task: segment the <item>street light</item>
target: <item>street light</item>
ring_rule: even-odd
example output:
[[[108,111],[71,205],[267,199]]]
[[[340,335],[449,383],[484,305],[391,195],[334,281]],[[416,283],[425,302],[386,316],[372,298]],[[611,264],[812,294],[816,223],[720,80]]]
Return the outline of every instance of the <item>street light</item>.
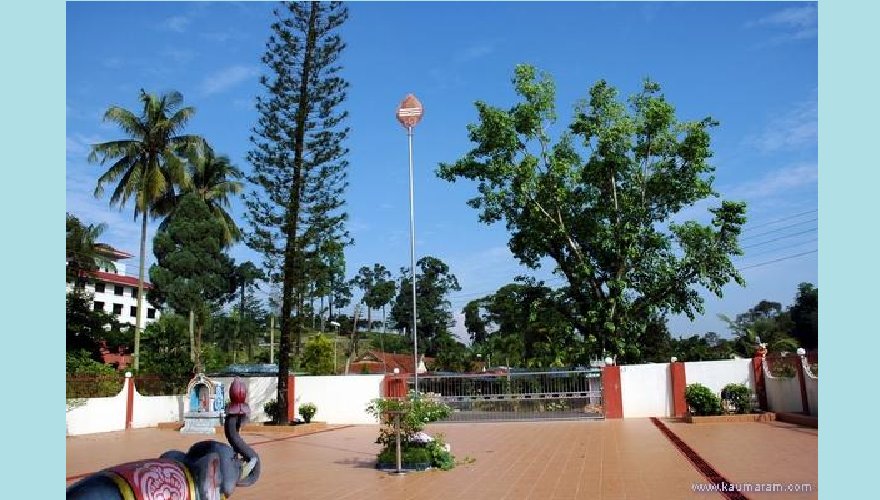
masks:
[[[423,115],[423,106],[413,94],[408,94],[401,102],[396,113],[397,120],[407,129],[409,152],[409,186],[410,208],[410,240],[412,284],[413,317],[412,328],[414,351],[414,390],[418,394],[418,366],[416,300],[415,242],[414,209],[413,152],[413,128],[421,119]]]

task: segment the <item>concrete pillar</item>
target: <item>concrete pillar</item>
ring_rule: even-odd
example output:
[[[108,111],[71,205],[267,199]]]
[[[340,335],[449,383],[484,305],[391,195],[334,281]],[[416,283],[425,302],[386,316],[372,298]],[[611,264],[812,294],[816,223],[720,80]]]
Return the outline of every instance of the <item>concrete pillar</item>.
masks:
[[[688,409],[685,394],[687,384],[686,377],[685,362],[670,362],[672,393],[673,400],[672,403],[673,413],[673,417],[681,418],[686,416]]]
[[[766,411],[770,410],[767,399],[766,385],[763,367],[764,357],[767,351],[761,346],[755,353],[752,359],[752,365],[756,394],[760,406],[762,410]]]
[[[602,368],[602,382],[604,403],[605,419],[614,419],[623,418],[622,399],[620,372],[620,366],[607,365]]]
[[[287,394],[287,400],[288,404],[287,411],[287,417],[289,422],[292,422],[294,420],[295,410],[295,375],[288,375]]]
[[[133,418],[133,413],[134,391],[135,390],[134,383],[131,372],[126,372],[124,386],[126,394],[126,404],[125,427],[126,430],[132,428]]]

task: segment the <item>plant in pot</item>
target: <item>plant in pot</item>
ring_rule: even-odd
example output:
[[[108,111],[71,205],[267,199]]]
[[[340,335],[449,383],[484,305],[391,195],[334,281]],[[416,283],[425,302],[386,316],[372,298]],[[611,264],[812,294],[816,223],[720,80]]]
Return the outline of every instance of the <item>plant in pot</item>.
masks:
[[[271,423],[278,423],[280,419],[281,409],[276,399],[273,399],[264,404],[263,410],[269,418]]]
[[[304,403],[299,406],[299,412],[305,422],[306,423],[310,423],[317,410],[315,403]]]
[[[685,398],[691,415],[696,416],[713,416],[721,414],[721,399],[716,395],[709,388],[698,383],[687,385],[685,393]]]
[[[732,413],[741,414],[750,413],[752,409],[752,397],[751,390],[743,384],[730,383],[726,385],[721,392],[721,398],[726,408]]]
[[[406,398],[384,398],[374,399],[366,410],[382,423],[376,443],[381,444],[382,448],[377,458],[377,468],[389,469],[396,468],[396,421],[399,426],[402,468],[422,470],[432,467],[448,470],[454,467],[455,461],[449,446],[444,440],[442,434],[432,437],[423,432],[424,427],[429,423],[448,417],[451,413],[451,408],[439,401],[411,391]]]

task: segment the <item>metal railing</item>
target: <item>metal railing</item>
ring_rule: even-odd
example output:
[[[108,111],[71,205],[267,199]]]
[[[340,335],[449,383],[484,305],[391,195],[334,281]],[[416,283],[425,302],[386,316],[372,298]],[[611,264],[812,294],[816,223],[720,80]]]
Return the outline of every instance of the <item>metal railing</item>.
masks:
[[[428,375],[419,377],[419,389],[422,394],[435,398],[452,407],[452,415],[445,421],[524,420],[547,419],[591,419],[604,418],[604,414],[600,371],[595,369],[573,371],[523,372],[452,375]],[[412,378],[408,382],[412,390]]]

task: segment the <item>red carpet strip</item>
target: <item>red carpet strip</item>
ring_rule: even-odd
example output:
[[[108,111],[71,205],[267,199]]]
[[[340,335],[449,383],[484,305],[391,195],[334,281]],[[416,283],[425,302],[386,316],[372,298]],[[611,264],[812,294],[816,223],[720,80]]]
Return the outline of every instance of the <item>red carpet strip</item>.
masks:
[[[749,500],[746,496],[738,491],[724,491],[723,485],[731,485],[732,483],[725,478],[693,449],[663,423],[658,419],[653,417],[650,419],[692,464],[710,483],[718,486],[717,492],[721,494],[726,498],[730,500]]]

